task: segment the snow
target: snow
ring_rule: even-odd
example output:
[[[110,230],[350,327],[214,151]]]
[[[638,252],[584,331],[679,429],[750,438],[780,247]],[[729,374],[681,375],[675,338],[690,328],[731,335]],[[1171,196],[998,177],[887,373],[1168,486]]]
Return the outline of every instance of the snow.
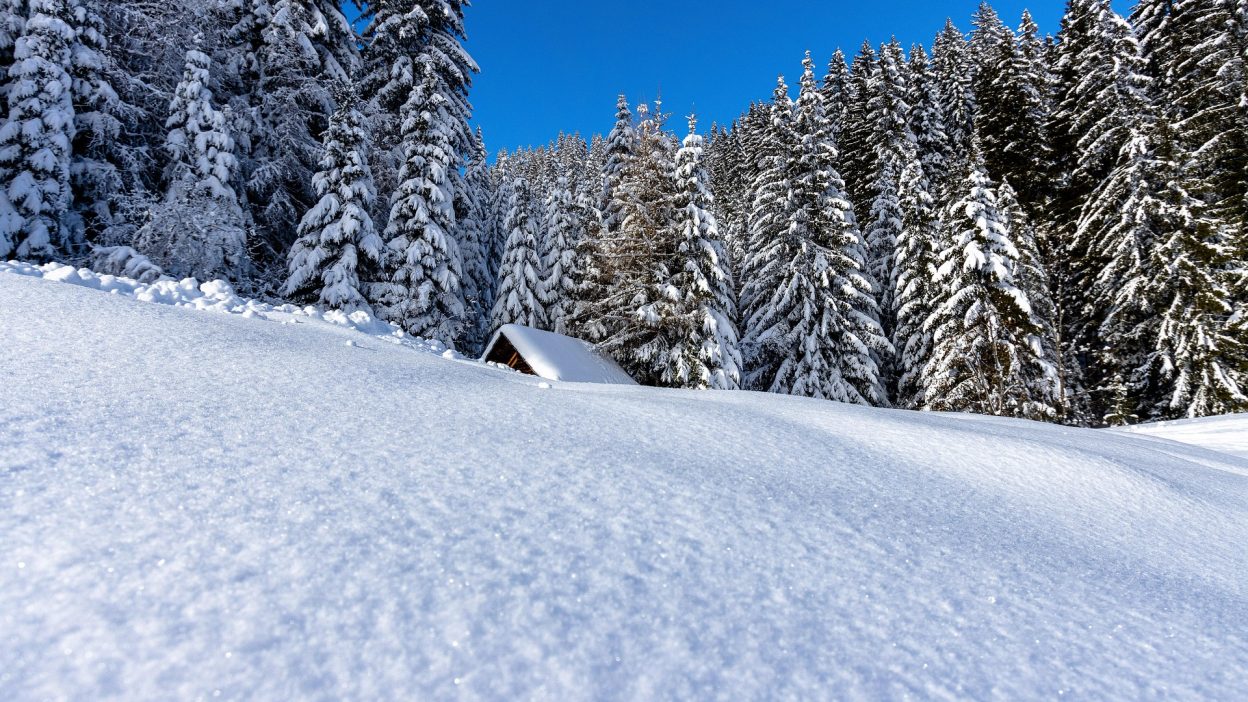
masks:
[[[488,356],[500,337],[505,336],[538,376],[551,380],[570,382],[635,385],[635,381],[613,360],[596,352],[590,344],[574,338],[515,324],[508,324],[501,327],[495,334],[488,347],[484,358]]]
[[[1216,450],[1248,459],[1248,414],[1237,414],[1212,417],[1148,423],[1124,428],[1121,431],[1144,436],[1155,437]]]
[[[1248,459],[1153,438],[993,418],[901,412],[756,393],[675,391],[545,381],[442,355],[442,351],[291,309],[273,308],[169,280],[140,300],[139,285],[64,270],[4,265],[0,284],[0,699],[1036,699],[1239,699],[1248,677]]]

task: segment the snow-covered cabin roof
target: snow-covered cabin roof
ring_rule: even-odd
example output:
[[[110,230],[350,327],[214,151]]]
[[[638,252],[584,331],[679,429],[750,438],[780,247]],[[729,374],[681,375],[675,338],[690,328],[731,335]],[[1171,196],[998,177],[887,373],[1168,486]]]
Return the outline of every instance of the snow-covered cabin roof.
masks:
[[[503,326],[495,333],[483,357],[484,361],[500,363],[551,380],[592,383],[634,385],[638,384],[614,360],[599,352],[586,342],[571,337],[519,325],[509,324]]]

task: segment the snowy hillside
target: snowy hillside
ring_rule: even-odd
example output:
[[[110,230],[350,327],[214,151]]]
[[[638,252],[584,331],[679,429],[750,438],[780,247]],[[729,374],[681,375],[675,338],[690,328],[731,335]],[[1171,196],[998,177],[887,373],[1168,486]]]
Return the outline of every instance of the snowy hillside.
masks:
[[[0,285],[0,699],[985,699],[1238,699],[1248,681],[1248,459],[1152,438],[989,418],[877,410],[783,396],[552,383],[466,361],[371,323],[249,303],[213,286],[144,287],[64,270],[3,267]]]
[[[1134,426],[1122,430],[1135,434],[1156,437],[1209,448],[1239,456],[1248,459],[1248,414],[1238,414],[1177,421],[1157,422]]]

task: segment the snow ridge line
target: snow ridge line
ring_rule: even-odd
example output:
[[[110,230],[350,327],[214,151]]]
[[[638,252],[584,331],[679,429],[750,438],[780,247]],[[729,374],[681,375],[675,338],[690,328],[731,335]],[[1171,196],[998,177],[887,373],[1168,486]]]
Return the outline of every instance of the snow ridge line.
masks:
[[[0,272],[79,286],[144,302],[167,305],[175,307],[237,315],[282,323],[302,323],[305,319],[355,331],[385,342],[458,360],[467,360],[462,355],[438,341],[411,336],[397,326],[375,317],[367,309],[351,312],[290,304],[274,305],[238,295],[230,283],[223,280],[214,280],[201,283],[195,278],[174,279],[166,276],[149,283],[58,263],[36,264],[18,261],[0,261]]]

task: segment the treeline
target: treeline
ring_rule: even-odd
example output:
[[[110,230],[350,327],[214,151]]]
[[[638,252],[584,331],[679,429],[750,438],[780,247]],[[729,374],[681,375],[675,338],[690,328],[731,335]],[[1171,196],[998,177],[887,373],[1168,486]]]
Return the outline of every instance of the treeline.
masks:
[[[851,62],[838,50],[824,71],[808,55],[796,87],[779,80],[772,98],[702,138],[692,117],[678,135],[660,105],[618,105],[615,125],[606,137],[563,136],[547,147],[502,154],[490,165],[480,134],[470,130],[469,88],[476,66],[464,50],[464,0],[379,0],[361,5],[355,26],[332,0],[6,0],[0,4],[0,90],[6,110],[0,130],[0,257],[67,260],[145,279],[165,275],[228,279],[250,294],[372,312],[416,333],[478,352],[497,325],[515,322],[581,336],[609,351],[642,382],[673,387],[763,390],[881,406],[978,412],[1090,425],[1231,412],[1248,408],[1248,16],[1236,0],[1143,0],[1126,20],[1105,0],[1071,0],[1057,37],[1043,37],[1027,14],[1013,30],[985,3],[967,36],[949,23],[928,48],[864,44]]]
[[[927,48],[864,44],[851,62],[839,50],[820,76],[808,54],[796,91],[781,78],[770,102],[753,105],[729,127],[713,127],[706,148],[694,134],[680,148],[658,107],[632,114],[622,99],[614,129],[606,139],[565,137],[548,147],[504,156],[494,170],[498,227],[508,238],[502,288],[528,312],[495,316],[565,329],[599,342],[646,382],[683,387],[735,387],[917,409],[956,410],[1094,425],[1223,413],[1248,409],[1248,272],[1248,83],[1248,22],[1243,5],[1227,0],[1143,1],[1128,21],[1102,0],[1071,0],[1056,39],[1042,36],[1028,14],[1011,30],[986,3],[975,13],[969,38],[949,22]],[[547,236],[515,235],[530,226]],[[571,282],[553,285],[554,270]]]
[[[0,129],[0,257],[83,262],[102,270],[149,279],[164,275],[228,279],[250,294],[295,299],[344,308],[370,306],[417,334],[455,339],[466,325],[465,305],[480,304],[465,272],[459,238],[470,236],[472,216],[483,211],[465,165],[485,162],[480,138],[469,127],[468,89],[478,67],[462,48],[464,0],[377,0],[359,4],[357,23],[348,22],[338,0],[5,0],[0,3],[0,89],[6,109]]]

